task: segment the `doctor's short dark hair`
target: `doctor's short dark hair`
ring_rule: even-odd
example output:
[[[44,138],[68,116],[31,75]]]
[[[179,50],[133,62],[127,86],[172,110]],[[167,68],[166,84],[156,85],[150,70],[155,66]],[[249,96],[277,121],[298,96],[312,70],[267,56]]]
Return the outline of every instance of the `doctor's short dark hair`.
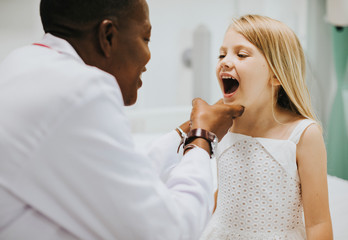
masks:
[[[45,33],[51,33],[60,36],[75,36],[82,35],[84,31],[89,30],[91,25],[100,23],[102,20],[110,18],[115,18],[119,21],[127,21],[127,15],[139,0],[41,0],[40,5],[40,14],[42,23]]]

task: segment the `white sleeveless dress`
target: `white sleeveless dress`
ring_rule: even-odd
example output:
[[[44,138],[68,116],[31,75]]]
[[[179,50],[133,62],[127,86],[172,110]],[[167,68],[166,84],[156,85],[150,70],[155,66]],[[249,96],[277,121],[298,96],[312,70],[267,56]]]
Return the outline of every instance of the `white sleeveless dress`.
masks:
[[[315,121],[304,119],[296,126],[288,140],[283,140],[253,137],[229,132],[218,145],[217,153],[218,183],[219,188],[217,204],[217,208],[211,220],[199,240],[264,240],[287,239],[301,240],[306,238],[303,217],[303,212],[301,200],[301,187],[298,174],[296,160],[296,146],[304,130]]]

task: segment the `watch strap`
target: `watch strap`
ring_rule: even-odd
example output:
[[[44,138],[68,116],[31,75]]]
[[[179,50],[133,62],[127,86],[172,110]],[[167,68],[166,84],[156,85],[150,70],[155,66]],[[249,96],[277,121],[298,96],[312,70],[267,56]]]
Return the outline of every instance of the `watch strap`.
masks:
[[[202,138],[206,140],[209,144],[210,148],[210,156],[212,157],[214,153],[213,144],[214,140],[215,142],[217,138],[217,136],[213,133],[204,129],[198,128],[196,129],[192,129],[187,135],[187,137],[184,143],[184,147],[192,142],[194,139],[198,138]]]
[[[187,135],[187,137],[188,139],[192,137],[199,138],[197,137],[206,139],[209,143],[215,141],[213,140],[217,137],[216,136],[215,134],[211,132],[201,128],[196,128],[198,129],[192,129]]]

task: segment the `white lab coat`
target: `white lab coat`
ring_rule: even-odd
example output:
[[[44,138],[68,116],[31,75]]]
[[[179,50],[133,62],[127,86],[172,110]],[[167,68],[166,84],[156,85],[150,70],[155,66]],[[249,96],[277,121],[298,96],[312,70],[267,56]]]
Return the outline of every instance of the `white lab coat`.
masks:
[[[198,238],[210,217],[213,205],[213,187],[209,156],[203,149],[197,148],[192,150],[181,159],[175,154],[180,138],[174,130],[155,143],[148,156],[142,155],[135,150],[128,121],[125,115],[121,92],[114,77],[95,67],[87,66],[68,42],[47,33],[40,43],[50,47],[31,45],[14,51],[0,65],[0,240],[33,239],[37,240],[94,239],[118,239],[122,240],[143,239],[155,240],[186,239],[193,240]]]

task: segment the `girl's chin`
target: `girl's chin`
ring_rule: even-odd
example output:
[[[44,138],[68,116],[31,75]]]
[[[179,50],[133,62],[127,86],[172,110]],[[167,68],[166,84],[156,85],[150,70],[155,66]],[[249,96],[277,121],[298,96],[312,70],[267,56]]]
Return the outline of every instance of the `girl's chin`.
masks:
[[[230,99],[232,98],[223,98],[224,104],[228,104],[229,105],[233,104],[237,104],[237,101],[235,100]]]

